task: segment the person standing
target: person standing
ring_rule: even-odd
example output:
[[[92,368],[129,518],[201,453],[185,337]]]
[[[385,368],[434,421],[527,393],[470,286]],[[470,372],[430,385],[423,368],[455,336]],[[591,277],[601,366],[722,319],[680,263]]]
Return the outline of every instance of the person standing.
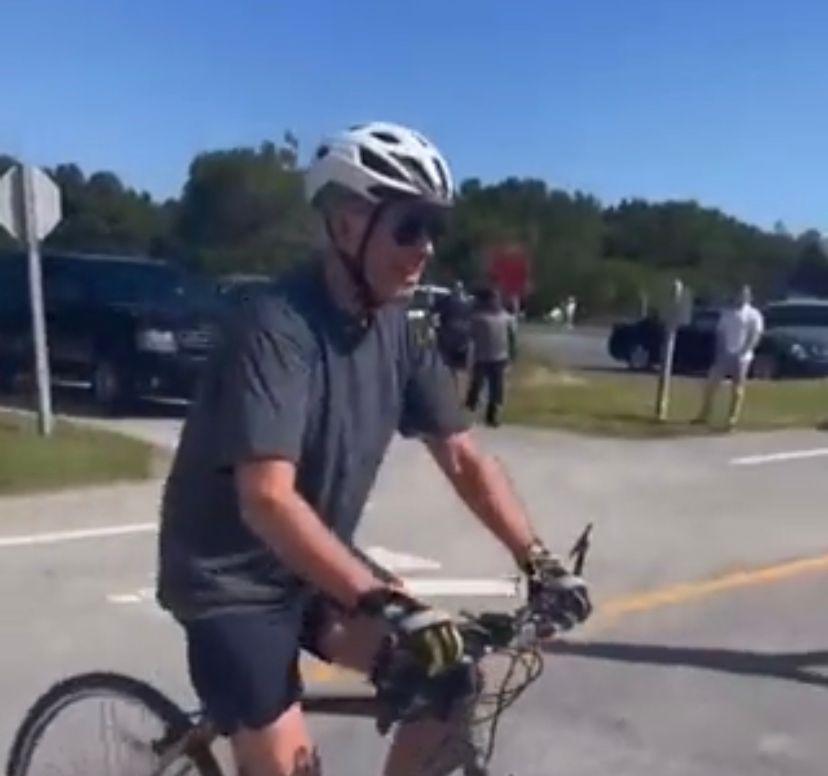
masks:
[[[732,392],[727,424],[728,431],[733,429],[739,420],[744,400],[746,383],[755,351],[764,330],[764,320],[762,314],[753,304],[752,292],[749,286],[743,286],[723,311],[716,330],[716,355],[706,383],[702,407],[695,423],[710,423],[715,397],[721,382],[725,379],[731,379]]]
[[[439,325],[437,329],[437,344],[440,351],[453,376],[455,388],[459,390],[460,383],[459,374],[467,369],[470,343],[470,323],[471,313],[469,304],[461,281],[457,281],[450,292],[441,302],[438,306],[439,316]]]
[[[476,409],[485,383],[487,391],[486,423],[493,427],[499,426],[499,415],[504,399],[504,384],[507,365],[514,357],[516,350],[516,325],[514,317],[503,308],[498,292],[492,289],[486,289],[480,294],[478,306],[472,317],[471,326],[471,336],[473,363],[471,379],[466,399],[466,407],[473,413]]]
[[[566,328],[573,329],[575,324],[575,318],[577,307],[577,299],[573,296],[569,296],[565,302],[564,311]]]

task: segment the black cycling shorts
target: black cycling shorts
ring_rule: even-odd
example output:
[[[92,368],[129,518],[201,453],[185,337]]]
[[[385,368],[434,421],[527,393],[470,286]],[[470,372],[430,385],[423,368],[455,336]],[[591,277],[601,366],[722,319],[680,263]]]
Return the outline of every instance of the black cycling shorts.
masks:
[[[299,668],[300,648],[323,658],[317,646],[317,638],[331,603],[317,595],[303,606],[282,604],[270,608],[220,613],[183,623],[186,636],[188,665],[191,683],[209,717],[223,735],[231,735],[240,728],[261,729],[276,720],[301,697],[303,688]]]
[[[273,722],[301,698],[303,689],[299,668],[300,650],[305,650],[324,660],[318,645],[319,636],[330,614],[342,610],[335,602],[320,594],[299,596],[295,601],[278,603],[269,608],[221,613],[182,623],[186,634],[188,664],[191,683],[211,720],[223,735],[232,735],[238,728],[259,729]],[[369,566],[379,578],[388,582],[393,579],[388,572],[355,547],[351,550]]]

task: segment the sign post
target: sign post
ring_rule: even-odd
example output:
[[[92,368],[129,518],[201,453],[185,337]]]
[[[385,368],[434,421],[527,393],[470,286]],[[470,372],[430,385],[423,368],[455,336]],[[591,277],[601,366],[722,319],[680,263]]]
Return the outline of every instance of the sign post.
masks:
[[[24,243],[27,249],[30,305],[32,324],[36,381],[38,400],[38,427],[41,435],[50,435],[53,428],[48,352],[43,296],[40,243],[55,227],[61,219],[61,205],[60,190],[48,175],[38,168],[27,165],[17,165],[6,172],[0,180],[0,224],[17,240]]]
[[[673,369],[676,336],[679,326],[685,323],[689,314],[688,297],[683,282],[677,277],[673,282],[665,316],[666,329],[662,352],[660,373],[658,383],[656,403],[656,417],[658,421],[666,421],[669,410],[670,382]]]

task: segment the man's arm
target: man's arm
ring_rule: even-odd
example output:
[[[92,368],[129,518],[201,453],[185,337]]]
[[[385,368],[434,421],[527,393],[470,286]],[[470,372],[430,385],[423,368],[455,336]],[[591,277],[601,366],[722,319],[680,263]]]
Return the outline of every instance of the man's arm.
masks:
[[[272,459],[241,464],[236,467],[235,478],[244,520],[254,533],[272,548],[290,569],[348,608],[354,607],[363,592],[383,586],[370,569],[349,550],[325,525],[313,509],[295,489],[295,466],[287,460]]]
[[[288,307],[264,298],[243,307],[223,346],[226,352],[221,371],[220,398],[215,420],[220,440],[213,452],[216,467],[233,471],[242,519],[258,537],[280,557],[287,568],[349,607],[366,587],[377,586],[371,572],[334,535],[296,489],[296,462],[300,460],[304,433],[309,407],[311,365],[315,356],[315,341],[302,320]]]
[[[759,311],[756,311],[754,315],[751,317],[748,341],[746,351],[748,353],[752,353],[760,343],[764,330],[764,321],[763,317]]]
[[[517,353],[517,320],[516,315],[512,315],[510,314],[507,321],[508,328],[507,330],[509,349],[509,361],[515,361]]]
[[[495,459],[480,448],[469,431],[463,431],[444,437],[430,436],[425,438],[427,447],[459,495],[474,513],[508,549],[519,564],[525,559],[527,549],[536,537],[525,509],[520,502],[503,469]]]

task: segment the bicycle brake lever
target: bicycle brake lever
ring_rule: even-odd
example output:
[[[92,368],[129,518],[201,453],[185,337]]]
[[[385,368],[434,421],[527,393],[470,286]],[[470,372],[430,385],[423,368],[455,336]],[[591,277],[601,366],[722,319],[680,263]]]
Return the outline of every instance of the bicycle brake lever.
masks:
[[[573,546],[568,557],[575,559],[573,573],[577,576],[581,575],[585,562],[586,556],[590,546],[589,538],[593,527],[593,523],[588,523],[586,527]]]

